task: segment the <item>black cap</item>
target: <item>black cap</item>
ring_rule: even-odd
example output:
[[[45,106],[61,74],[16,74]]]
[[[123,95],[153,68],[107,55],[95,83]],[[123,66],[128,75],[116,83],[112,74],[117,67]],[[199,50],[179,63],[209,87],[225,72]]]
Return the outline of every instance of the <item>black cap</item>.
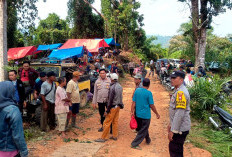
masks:
[[[45,77],[46,75],[46,73],[44,72],[42,72],[38,75],[41,77]]]
[[[171,76],[169,77],[173,78],[180,77],[184,79],[185,77],[185,73],[181,71],[177,70],[179,71],[176,71],[172,72]]]
[[[101,68],[99,71],[99,74],[102,70],[103,71],[107,72],[105,68]]]
[[[52,71],[47,73],[47,77],[56,76],[56,74]]]

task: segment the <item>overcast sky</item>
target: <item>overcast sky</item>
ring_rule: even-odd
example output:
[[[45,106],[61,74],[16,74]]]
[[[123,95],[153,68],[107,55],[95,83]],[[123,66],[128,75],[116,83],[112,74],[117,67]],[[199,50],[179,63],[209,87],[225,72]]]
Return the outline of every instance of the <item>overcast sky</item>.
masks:
[[[144,28],[147,35],[166,35],[171,36],[177,34],[177,31],[181,24],[189,21],[189,17],[190,13],[188,6],[183,3],[179,2],[176,0],[137,0],[141,2],[141,8],[139,9],[139,13],[144,14],[144,24],[145,24]],[[65,19],[67,15],[67,9],[68,11],[67,4],[68,0],[49,0],[45,3],[41,0],[37,4],[39,17],[42,19],[45,19],[49,13],[55,13],[59,15],[63,19]],[[214,33],[220,36],[225,36],[228,34],[232,34],[232,11],[228,10],[227,12],[216,17],[215,17],[213,21]],[[100,0],[95,0],[94,6],[100,11]]]

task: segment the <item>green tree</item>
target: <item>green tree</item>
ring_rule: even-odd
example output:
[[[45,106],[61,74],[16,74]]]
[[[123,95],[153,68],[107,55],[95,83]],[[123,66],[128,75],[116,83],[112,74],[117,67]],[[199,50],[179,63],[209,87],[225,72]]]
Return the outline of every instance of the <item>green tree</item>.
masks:
[[[99,16],[101,15],[96,15],[92,13],[92,9],[89,4],[86,3],[82,0],[69,0],[68,3],[68,20],[71,26],[72,26],[71,35],[72,38],[103,38],[104,36],[103,19]],[[88,3],[92,4],[95,1],[93,0],[88,0]]]
[[[33,40],[34,44],[34,45],[43,44],[63,43],[69,38],[69,33],[70,29],[66,21],[60,18],[57,14],[53,13],[51,14],[49,14],[47,18],[43,20],[40,21],[37,29],[31,29],[30,32],[32,34],[29,34],[28,38]]]
[[[232,2],[229,0],[222,0],[224,1],[218,0],[179,0],[180,2],[184,2],[188,4],[190,7],[192,23],[192,27],[194,43],[195,51],[195,67],[201,66],[205,67],[205,59],[207,32],[207,28],[211,28],[212,18],[226,11],[226,8],[231,9],[232,5]]]
[[[18,36],[19,31],[26,33],[29,31],[29,28],[34,26],[34,22],[36,18],[38,13],[36,5],[36,2],[38,2],[38,0],[7,0],[7,17],[8,15],[7,22],[7,33],[8,39],[7,37],[8,48],[22,46],[24,46],[24,43],[23,45],[21,40],[19,44],[18,41],[22,39],[21,38],[17,38]]]

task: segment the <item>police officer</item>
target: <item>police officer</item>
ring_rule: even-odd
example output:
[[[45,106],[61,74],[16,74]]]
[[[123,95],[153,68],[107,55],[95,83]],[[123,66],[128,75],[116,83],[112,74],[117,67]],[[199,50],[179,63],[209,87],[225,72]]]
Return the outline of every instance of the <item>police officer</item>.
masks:
[[[174,71],[171,75],[171,82],[173,87],[174,85],[175,89],[175,90],[171,98],[169,109],[170,123],[168,127],[168,131],[169,147],[170,156],[173,157],[183,157],[183,147],[185,139],[188,134],[191,127],[190,112],[190,97],[189,93],[187,89],[183,84],[185,76],[185,73],[181,71]]]
[[[95,83],[94,88],[94,92],[92,104],[93,108],[97,108],[97,104],[98,106],[99,112],[101,119],[101,121],[102,127],[97,131],[102,132],[103,130],[103,124],[105,119],[104,115],[107,105],[109,92],[111,81],[110,79],[106,77],[106,70],[104,69],[100,69],[99,72],[100,76],[96,82]]]

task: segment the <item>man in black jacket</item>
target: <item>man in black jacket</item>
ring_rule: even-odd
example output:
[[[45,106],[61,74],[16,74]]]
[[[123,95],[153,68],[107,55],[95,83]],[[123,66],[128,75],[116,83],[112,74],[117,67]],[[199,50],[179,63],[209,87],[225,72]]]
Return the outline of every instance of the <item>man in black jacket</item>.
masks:
[[[25,89],[23,83],[20,79],[17,79],[17,72],[15,70],[11,70],[10,72],[9,70],[8,76],[9,74],[9,79],[13,84],[15,88],[15,99],[22,114],[23,108],[24,107],[26,107],[26,102]]]

